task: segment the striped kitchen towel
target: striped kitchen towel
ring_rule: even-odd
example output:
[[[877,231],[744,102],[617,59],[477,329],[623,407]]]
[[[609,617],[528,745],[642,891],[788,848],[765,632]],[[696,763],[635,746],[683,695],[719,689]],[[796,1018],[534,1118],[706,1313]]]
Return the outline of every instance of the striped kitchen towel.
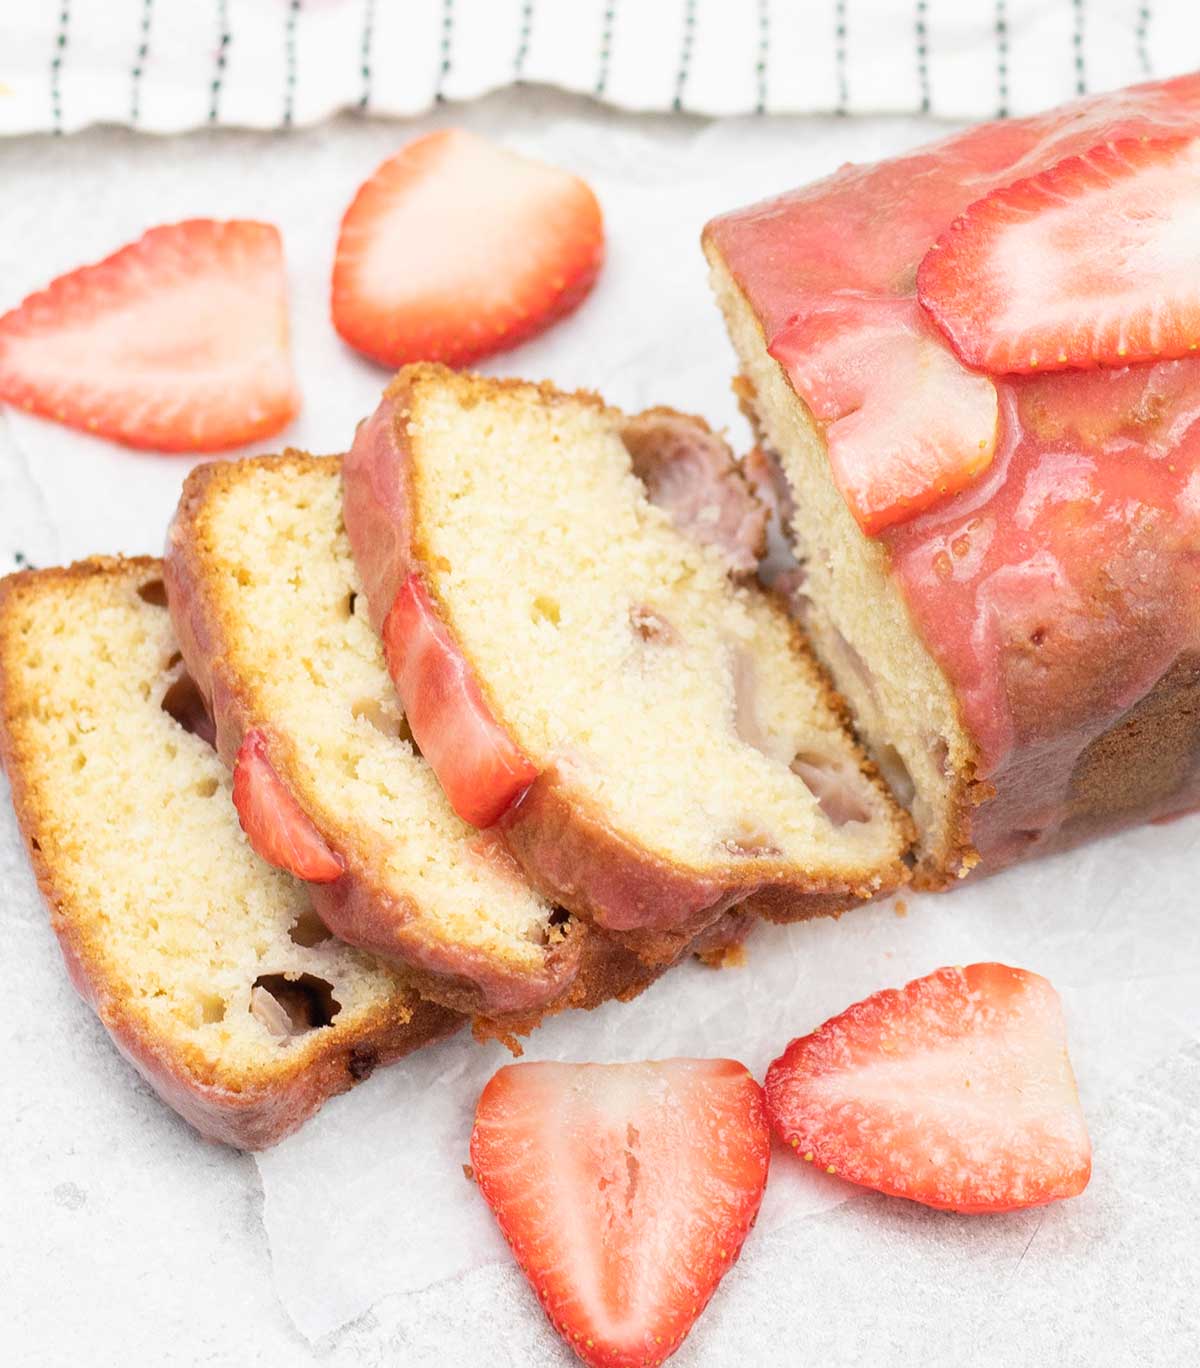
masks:
[[[67,132],[101,121],[167,133],[214,123],[267,128],[313,123],[347,107],[381,115],[413,115],[442,100],[468,99],[520,80],[557,86],[629,109],[707,114],[927,112],[959,119],[1023,113],[1084,93],[1187,70],[1200,54],[1200,6],[1193,0],[723,0],[0,0],[0,133]]]

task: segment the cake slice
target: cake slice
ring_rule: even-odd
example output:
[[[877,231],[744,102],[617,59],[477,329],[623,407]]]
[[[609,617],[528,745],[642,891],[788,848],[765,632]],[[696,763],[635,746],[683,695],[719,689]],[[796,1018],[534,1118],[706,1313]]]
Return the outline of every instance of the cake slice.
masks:
[[[529,1028],[549,1009],[583,1007],[640,990],[659,972],[534,892],[499,842],[456,817],[411,735],[390,683],[343,527],[339,460],[293,454],[201,466],[189,476],[169,535],[165,566],[170,607],[186,662],[215,718],[217,750],[235,772],[234,793],[243,822],[258,853],[309,880],[310,895],[323,920],[344,940],[407,967],[426,995],[511,1033]]]
[[[329,1098],[369,1075],[373,1069],[457,1028],[462,1018],[420,998],[403,976],[329,936],[298,881],[267,866],[250,850],[230,801],[230,779],[205,736],[211,730],[173,639],[157,560],[94,560],[65,569],[23,572],[0,581],[0,751],[21,830],[73,983],[97,1013],[120,1051],[168,1104],[208,1138],[248,1149],[268,1147],[301,1124]]]
[[[917,822],[921,880],[936,887],[968,872],[1068,846],[1137,820],[1159,819],[1200,807],[1200,362],[1194,354],[1200,323],[1192,242],[1200,206],[1200,75],[1080,101],[1036,118],[989,124],[875,166],[847,166],[826,180],[713,220],[703,233],[714,288],[742,366],[738,389],[783,484],[802,579],[795,603],[869,750]]]
[[[712,447],[729,452],[702,423],[659,410],[631,419],[591,397],[420,365],[402,369],[345,459],[345,522],[391,671],[415,737],[458,813],[497,836],[542,893],[635,945],[643,956],[668,955],[734,904],[784,920],[839,910],[902,881],[907,826],[845,728],[838,704],[785,612],[765,591],[736,581],[743,533],[761,533]],[[688,479],[669,478],[678,462],[686,462]]]

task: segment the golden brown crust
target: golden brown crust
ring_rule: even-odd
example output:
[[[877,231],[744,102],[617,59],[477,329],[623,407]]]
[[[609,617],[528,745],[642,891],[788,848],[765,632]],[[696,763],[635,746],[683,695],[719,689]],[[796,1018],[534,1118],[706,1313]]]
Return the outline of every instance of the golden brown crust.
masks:
[[[206,583],[212,572],[204,550],[204,517],[210,499],[236,482],[245,466],[284,472],[326,467],[336,459],[291,451],[281,456],[256,458],[251,462],[218,462],[198,467],[188,476],[169,538],[165,575],[172,616],[184,659],[215,719],[219,754],[232,767],[246,732],[252,727],[264,733],[273,769],[345,864],[345,873],[332,883],[309,886],[310,897],[321,918],[341,939],[402,966],[421,995],[456,1011],[481,1018],[505,1034],[528,1032],[547,1014],[638,992],[654,980],[666,965],[645,965],[629,950],[576,921],[566,926],[548,946],[540,972],[531,972],[440,936],[414,900],[397,896],[378,881],[369,857],[343,829],[334,831],[306,792],[295,763],[296,739],[284,734],[258,706],[235,668],[228,627]]]
[[[17,820],[73,986],[96,1012],[117,1047],[162,1098],[207,1138],[245,1149],[264,1149],[295,1129],[330,1097],[347,1090],[381,1064],[398,1058],[458,1028],[462,1018],[404,991],[353,1027],[340,1027],[276,1062],[257,1076],[220,1076],[198,1053],[162,1038],[132,1004],[91,919],[91,908],[83,907],[58,877],[40,841],[51,816],[38,792],[29,742],[22,721],[28,705],[20,678],[10,669],[13,605],[20,597],[97,576],[161,577],[161,563],[150,558],[97,558],[63,568],[24,571],[0,581],[0,760],[8,776]]]
[[[793,864],[767,857],[747,857],[744,867],[729,865],[711,878],[665,858],[615,828],[593,800],[579,793],[559,767],[545,770],[496,828],[531,881],[542,893],[607,931],[650,963],[666,965],[733,906],[760,907],[774,920],[801,919],[822,912],[841,910],[906,882],[909,873],[901,858],[885,869],[864,869],[859,876],[838,877],[798,870]],[[452,611],[439,588],[435,557],[425,539],[416,502],[411,497],[411,468],[416,459],[407,430],[420,387],[453,385],[465,407],[512,394],[554,404],[581,401],[607,414],[618,427],[625,417],[591,394],[564,394],[548,384],[464,375],[432,363],[403,368],[388,388],[381,408],[368,424],[383,424],[394,449],[388,468],[393,475],[390,510],[364,506],[366,459],[347,464],[347,527],[371,597],[373,616],[382,624],[398,586],[413,568],[419,571],[431,604],[452,637],[457,640]],[[838,717],[845,719],[846,708],[817,664],[797,626],[789,624],[795,645]],[[487,680],[475,674],[476,684],[496,723],[513,735]],[[881,794],[888,796],[874,769],[859,748],[859,767]],[[385,546],[393,563],[379,567],[379,546]],[[896,818],[909,831],[907,815]]]
[[[1023,858],[1062,851],[1135,823],[1166,820],[1200,808],[1200,654],[1183,653],[1147,693],[1112,726],[1090,743],[1074,767],[1066,800],[1067,820],[1047,833],[1020,830],[1004,811],[1008,793],[1020,793],[1025,777],[1019,768],[999,776],[994,819],[989,806],[980,813],[981,821],[993,820],[1005,838],[990,851],[980,873],[990,873]]]

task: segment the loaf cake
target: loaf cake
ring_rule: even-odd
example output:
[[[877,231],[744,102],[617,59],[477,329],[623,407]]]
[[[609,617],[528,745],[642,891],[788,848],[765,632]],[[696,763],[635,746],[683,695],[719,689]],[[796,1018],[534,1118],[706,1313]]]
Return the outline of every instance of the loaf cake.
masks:
[[[234,814],[226,770],[212,750],[204,710],[182,666],[166,609],[158,561],[91,560],[67,569],[23,572],[0,581],[0,751],[22,832],[73,984],[98,1014],[119,1049],[167,1103],[205,1136],[250,1150],[271,1145],[375,1068],[455,1029],[462,1018],[420,998],[401,975],[329,936],[298,881],[267,866],[251,851]]]
[[[235,797],[257,851],[310,880],[310,895],[322,918],[341,939],[408,967],[427,996],[514,1033],[526,1029],[552,1008],[583,1007],[640,990],[658,973],[629,951],[591,930],[531,889],[497,839],[477,831],[452,812],[430,767],[414,744],[388,677],[343,527],[339,460],[293,454],[201,466],[189,475],[168,540],[165,575],[171,609],[184,658],[215,718],[217,750],[235,772]],[[307,867],[296,858],[296,842],[278,834],[282,824],[317,857]]]
[[[742,366],[737,386],[782,487],[800,569],[790,579],[795,605],[874,759],[917,821],[921,881],[942,886],[980,862],[990,869],[1143,819],[1162,819],[1200,806],[1200,442],[1200,360],[1196,359],[1190,202],[1195,200],[1200,75],[1077,102],[1045,116],[986,125],[878,165],[845,167],[824,181],[712,220],[702,235],[716,293]]]
[[[635,946],[643,957],[669,956],[732,905],[786,920],[841,909],[901,882],[908,828],[843,725],[839,706],[786,614],[761,588],[735,583],[745,559],[744,537],[757,544],[762,534],[723,443],[698,422],[661,410],[630,419],[591,396],[420,365],[402,369],[373,416],[361,425],[344,464],[345,522],[391,671],[417,741],[460,815],[497,836],[542,893]],[[688,475],[677,481],[655,467],[683,461]]]

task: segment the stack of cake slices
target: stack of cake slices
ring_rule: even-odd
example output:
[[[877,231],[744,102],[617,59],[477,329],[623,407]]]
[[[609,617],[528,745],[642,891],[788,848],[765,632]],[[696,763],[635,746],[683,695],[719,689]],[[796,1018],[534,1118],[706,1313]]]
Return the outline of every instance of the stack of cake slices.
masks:
[[[166,1100],[207,1136],[250,1148],[272,1143],[372,1069],[472,1020],[476,1032],[513,1040],[550,1013],[632,996],[691,953],[718,962],[760,915],[781,921],[839,911],[904,882],[910,828],[847,727],[840,704],[782,603],[755,582],[766,516],[725,442],[700,421],[661,408],[630,418],[591,397],[416,365],[400,373],[344,459],[296,454],[201,465],[187,479],[162,562],[103,560],[10,576],[0,594],[0,739],[18,818],[73,980],[127,1056]]]

